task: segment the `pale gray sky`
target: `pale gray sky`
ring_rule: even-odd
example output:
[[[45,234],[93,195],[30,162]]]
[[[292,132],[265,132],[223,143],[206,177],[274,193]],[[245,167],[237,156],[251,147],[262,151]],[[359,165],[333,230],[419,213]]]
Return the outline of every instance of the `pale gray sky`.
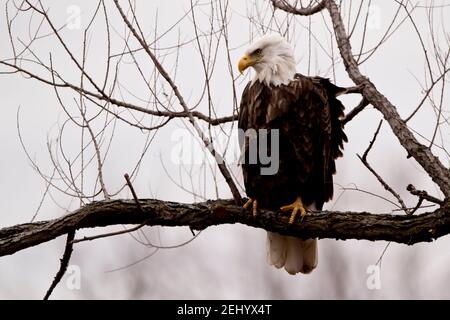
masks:
[[[387,242],[319,240],[319,267],[310,275],[291,276],[265,264],[265,231],[240,225],[223,225],[207,229],[188,245],[175,249],[163,249],[144,261],[119,271],[106,272],[128,265],[150,254],[154,249],[143,246],[128,235],[77,244],[71,262],[81,273],[81,289],[71,289],[66,276],[55,290],[53,298],[69,299],[86,298],[191,298],[195,299],[244,298],[248,299],[279,298],[293,299],[318,298],[449,298],[450,265],[449,238],[444,237],[432,243],[409,246],[391,243],[382,261],[380,290],[369,290],[366,269],[377,262]],[[67,117],[60,105],[52,88],[18,74],[0,74],[2,93],[2,113],[0,129],[0,195],[0,227],[30,221],[40,204],[46,185],[30,164],[20,144],[16,119],[19,106],[21,134],[28,152],[46,174],[51,175],[53,167],[47,151],[47,139],[54,142]],[[173,131],[190,129],[187,121],[175,120],[155,134],[148,134],[118,121],[109,153],[104,168],[105,182],[111,193],[123,186],[123,174],[133,170],[147,139],[154,137],[133,184],[139,196],[186,202],[201,200],[176,186],[181,182],[206,198],[216,198],[214,183],[209,167],[196,164],[184,168],[171,159],[174,145]],[[361,69],[396,106],[403,117],[409,115],[423,95],[418,80],[425,84],[425,62],[417,37],[408,20],[396,32]],[[391,212],[393,204],[356,191],[347,191],[341,195],[340,186],[361,188],[391,198],[355,156],[364,152],[381,117],[379,113],[370,107],[348,124],[345,130],[350,141],[345,146],[344,158],[338,161],[335,197],[325,208],[379,212]],[[0,259],[0,298],[42,298],[59,266],[65,239],[59,239]],[[406,155],[385,122],[368,160],[412,207],[417,201],[407,193],[406,186],[410,183],[437,196],[438,190],[415,161],[406,159]],[[334,78],[328,55],[331,51],[328,16],[326,12],[312,18],[312,60],[308,68],[308,17],[292,17],[291,26],[299,72]],[[180,49],[175,80],[190,106],[200,102],[197,110],[208,113],[208,100],[203,96],[204,76],[196,44],[194,40]],[[251,39],[263,33],[256,26],[253,1],[231,1],[228,16],[230,55],[234,67]],[[190,1],[137,1],[138,19],[149,41],[154,38],[155,24],[159,35],[179,20],[190,7]],[[87,1],[43,1],[54,24],[62,27],[74,10],[81,10],[80,28],[62,28],[61,34],[78,59],[82,56],[83,31],[95,9],[95,4]],[[232,89],[225,48],[221,39],[211,83],[212,101],[219,116],[232,114]],[[143,106],[150,95],[130,56],[124,56],[117,79],[121,90],[116,92],[117,97]],[[79,71],[53,36],[36,41],[31,48],[47,64],[51,53],[55,70],[74,83],[79,83]],[[98,81],[102,81],[105,72],[106,34],[104,19],[96,19],[89,40],[86,70]],[[377,0],[373,2],[365,49],[371,48],[384,33],[397,9],[394,2]],[[40,220],[58,217],[79,206],[79,201],[52,190],[44,200],[36,219]],[[163,245],[175,245],[191,238],[190,229],[153,227],[144,229],[150,240]],[[171,47],[180,42],[191,41],[195,36],[191,18],[189,14],[157,43],[159,48]],[[124,25],[112,2],[107,5],[112,42],[111,53],[120,53],[123,49]],[[23,48],[17,38],[27,41],[40,20],[21,12],[12,28],[18,51]],[[410,123],[413,129],[428,138],[432,136],[436,117],[431,107],[427,104]],[[62,139],[67,156],[73,160],[80,149],[80,130],[68,123]],[[448,7],[436,9],[437,41],[444,51],[448,49],[443,30],[449,35]],[[0,60],[11,58],[12,52],[5,21],[5,1],[1,1]],[[208,32],[211,8],[201,4],[194,13],[201,33]],[[413,15],[427,44],[431,45],[425,9],[417,8]],[[333,51],[336,58],[335,80],[340,86],[351,84],[340,61],[333,41]],[[77,114],[73,91],[60,91],[70,113]],[[97,172],[94,164],[85,171],[86,188],[91,191]],[[145,74],[152,74],[152,65],[142,52],[136,56]],[[170,54],[162,61],[174,76],[175,50],[163,51]],[[363,29],[359,25],[354,32],[352,43],[357,54]],[[221,198],[231,198],[226,185],[218,175],[218,191]],[[237,128],[228,125],[214,131],[221,139]],[[236,87],[238,100],[248,79],[237,78]],[[82,231],[77,236],[121,229],[120,227]],[[344,97],[348,111],[359,102],[357,97]],[[47,77],[49,73],[28,62],[23,65]],[[445,146],[449,145],[447,125],[442,132]],[[444,164],[449,166],[449,158],[436,149]],[[94,105],[87,105],[91,114],[99,110]],[[443,107],[448,117],[448,93]],[[232,171],[240,178],[238,166],[232,165]],[[125,189],[118,197],[131,197]],[[135,41],[130,41],[132,49],[138,46]],[[43,26],[42,36],[50,30]],[[279,13],[278,18],[281,22],[285,16]],[[400,10],[400,20],[406,15]],[[172,108],[182,110],[177,103]],[[262,18],[267,23],[270,15]],[[102,127],[99,121],[94,128]]]

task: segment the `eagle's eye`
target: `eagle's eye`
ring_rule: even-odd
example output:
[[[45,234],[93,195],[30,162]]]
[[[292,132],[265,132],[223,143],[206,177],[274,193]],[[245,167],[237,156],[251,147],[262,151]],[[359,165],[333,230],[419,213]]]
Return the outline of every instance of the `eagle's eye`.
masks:
[[[252,55],[259,56],[257,57],[261,56],[262,52],[262,49],[259,48],[255,50],[252,54]]]

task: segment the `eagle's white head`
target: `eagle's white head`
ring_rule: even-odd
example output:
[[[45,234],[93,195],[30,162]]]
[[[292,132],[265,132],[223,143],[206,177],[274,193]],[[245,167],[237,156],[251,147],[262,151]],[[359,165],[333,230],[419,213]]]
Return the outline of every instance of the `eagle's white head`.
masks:
[[[258,81],[257,80],[268,85],[278,86],[282,84],[286,85],[293,80],[296,73],[295,66],[294,52],[291,46],[284,38],[277,34],[273,34],[269,35],[265,35],[257,40],[247,49],[245,54],[240,60],[238,66],[239,72],[242,74],[244,70],[251,66],[256,70],[256,75],[252,82]]]

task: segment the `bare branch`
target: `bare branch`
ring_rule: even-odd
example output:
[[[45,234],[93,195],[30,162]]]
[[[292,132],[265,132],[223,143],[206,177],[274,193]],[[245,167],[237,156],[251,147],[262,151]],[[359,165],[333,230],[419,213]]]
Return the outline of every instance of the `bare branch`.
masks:
[[[423,199],[437,204],[442,205],[444,204],[444,201],[437,198],[428,194],[426,191],[422,190],[418,190],[411,184],[410,183],[407,187],[407,189],[410,193],[419,197],[419,199]]]
[[[97,239],[109,237],[133,232],[138,230],[145,226],[148,222],[148,220],[145,220],[145,221],[138,225],[132,228],[123,230],[120,231],[107,233],[94,236],[79,238],[81,239],[76,239],[74,240],[72,239],[71,243],[77,243],[85,241],[91,241]],[[131,192],[134,200],[138,209],[142,212],[144,212],[133,186],[132,185],[130,178],[128,174],[125,174],[124,176],[127,184],[130,189]]]
[[[358,155],[358,157],[368,170],[375,176],[382,186],[396,198],[400,205],[402,209],[405,213],[409,214],[409,211],[406,206],[404,202],[398,193],[384,181],[384,180],[371,166],[368,162],[367,159],[368,154],[372,148],[375,142],[381,128],[382,122],[384,120],[381,120],[374,134],[373,138],[370,142],[368,147],[364,153],[362,157]]]
[[[73,249],[73,245],[72,240],[74,239],[75,235],[75,231],[73,230],[68,232],[67,233],[67,237],[65,249],[63,256],[61,260],[60,268],[54,279],[43,300],[48,300],[54,289],[61,280],[67,269]]]
[[[415,216],[407,215],[377,214],[365,212],[340,212],[328,211],[311,213],[304,217],[303,221],[289,226],[288,221],[289,217],[280,212],[276,212],[260,209],[255,219],[252,214],[241,207],[234,204],[233,200],[212,200],[200,203],[187,204],[150,199],[140,199],[143,211],[137,208],[134,200],[106,200],[89,204],[67,215],[57,219],[17,225],[0,229],[0,256],[10,255],[21,250],[49,241],[74,230],[84,228],[101,227],[120,224],[140,224],[147,220],[147,225],[176,226],[189,226],[193,229],[202,230],[210,226],[239,223],[273,232],[305,238],[320,238],[382,240],[398,242],[412,245],[418,242],[428,242],[450,233],[450,203],[448,202],[434,211]]]
[[[73,244],[86,241],[90,241],[98,239],[110,237],[114,236],[119,235],[130,233],[138,230],[145,226],[148,223],[147,220],[142,223],[134,227],[128,229],[122,230],[115,232],[110,232],[97,235],[93,236],[86,236],[82,238],[72,240],[71,243]]]
[[[91,97],[100,100],[109,102],[117,106],[122,107],[141,112],[146,114],[163,117],[166,117],[170,119],[177,118],[187,118],[190,114],[194,117],[204,121],[214,126],[230,122],[236,121],[237,117],[236,115],[214,118],[208,116],[198,111],[187,111],[189,112],[181,111],[178,112],[174,111],[169,111],[153,110],[130,103],[119,100],[107,95],[102,95],[77,86],[71,83],[65,81],[62,83],[57,83],[54,81],[45,79],[24,69],[17,65],[12,64],[5,61],[0,61],[0,63],[23,73],[32,78],[48,85],[55,87],[63,87],[71,89],[78,93],[81,93],[87,97]]]
[[[364,97],[357,106],[345,116],[343,120],[342,119],[343,124],[345,124],[350,121],[357,115],[362,111],[363,111],[368,104],[369,104],[367,100]]]

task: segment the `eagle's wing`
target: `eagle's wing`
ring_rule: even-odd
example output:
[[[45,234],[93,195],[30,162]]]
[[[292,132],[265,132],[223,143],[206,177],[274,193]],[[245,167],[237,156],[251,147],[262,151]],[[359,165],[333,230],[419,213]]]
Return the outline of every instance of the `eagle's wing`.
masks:
[[[268,126],[280,128],[284,137],[288,139],[294,149],[297,160],[299,164],[298,171],[302,182],[316,190],[315,196],[319,209],[324,202],[331,199],[333,191],[332,175],[336,172],[335,159],[342,155],[343,142],[348,140],[343,131],[342,119],[344,106],[336,97],[341,88],[334,86],[328,79],[308,77],[298,74],[295,79],[287,86],[272,88],[272,94],[267,112],[267,118]]]
[[[238,117],[238,128],[242,130],[243,131],[247,130],[248,126],[248,108],[249,102],[248,100],[252,98],[249,95],[249,89],[251,85],[250,81],[244,89],[241,100],[239,112]],[[243,141],[242,142],[239,138],[239,142],[242,149],[242,145]]]
[[[332,177],[336,172],[335,160],[343,155],[342,151],[344,142],[347,142],[347,137],[344,132],[344,125],[342,121],[344,114],[344,105],[336,97],[346,89],[338,87],[331,83],[328,79],[317,77],[315,77],[314,80],[322,91],[321,98],[324,102],[324,109],[321,126],[326,127],[330,126],[330,130],[325,131],[327,143],[323,146],[327,149],[324,149],[324,176],[325,180],[324,189],[324,200],[325,202],[331,199],[333,195],[333,188]]]
[[[259,183],[257,181],[259,175],[259,171],[258,167],[254,165],[250,165],[246,159],[249,150],[249,146],[252,142],[251,139],[256,139],[251,137],[251,133],[249,129],[253,129],[257,130],[263,127],[257,120],[265,117],[264,110],[261,105],[268,100],[267,91],[264,86],[259,83],[255,83],[249,82],[243,92],[240,107],[238,120],[239,136],[239,141],[241,152],[240,164],[242,165],[242,170],[244,183],[248,197],[254,197],[254,186]]]

